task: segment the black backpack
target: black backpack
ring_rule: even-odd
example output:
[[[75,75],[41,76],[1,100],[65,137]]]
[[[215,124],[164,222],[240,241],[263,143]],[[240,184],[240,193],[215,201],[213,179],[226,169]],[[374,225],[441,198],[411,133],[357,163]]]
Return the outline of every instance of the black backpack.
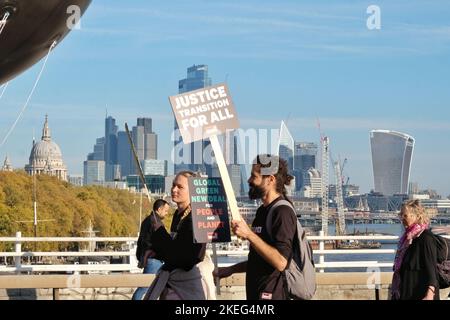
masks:
[[[450,287],[450,239],[445,238],[439,235],[433,234],[436,240],[437,248],[437,265],[438,277],[439,285],[440,289],[444,289]]]

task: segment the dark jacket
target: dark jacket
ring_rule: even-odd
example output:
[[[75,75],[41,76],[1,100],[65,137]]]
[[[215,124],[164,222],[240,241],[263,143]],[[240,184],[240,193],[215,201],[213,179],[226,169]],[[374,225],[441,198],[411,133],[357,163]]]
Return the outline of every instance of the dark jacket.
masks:
[[[424,298],[430,285],[435,287],[435,300],[439,300],[439,286],[437,276],[437,254],[436,241],[430,230],[425,230],[420,236],[412,241],[405,254],[400,270],[400,300],[420,300]]]
[[[152,249],[152,245],[151,238],[153,232],[152,225],[153,217],[154,213],[152,213],[144,219],[141,224],[140,231],[138,239],[136,252],[136,256],[139,262],[142,264],[143,262],[142,260],[146,251]],[[154,257],[158,259],[161,260],[158,256]]]
[[[199,262],[203,261],[206,249],[206,244],[198,243],[194,242],[192,220],[192,214],[190,213],[182,220],[180,222],[181,216],[177,210],[174,214],[171,226],[171,233],[177,236],[172,237],[162,225],[156,228],[152,235],[151,242],[152,240],[153,249],[161,258],[165,263],[162,268],[164,270],[171,271],[178,268],[188,271],[194,267]]]

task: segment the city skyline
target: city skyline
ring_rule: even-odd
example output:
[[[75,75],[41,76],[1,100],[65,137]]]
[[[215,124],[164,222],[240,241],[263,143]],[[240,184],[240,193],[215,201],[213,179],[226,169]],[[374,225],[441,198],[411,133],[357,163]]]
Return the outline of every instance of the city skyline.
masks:
[[[105,118],[105,132],[104,137],[97,138],[92,152],[87,155],[83,165],[84,167],[84,184],[100,183],[125,180],[127,176],[137,174],[137,169],[126,131],[121,131],[119,126],[116,125],[116,119],[110,115]],[[130,132],[130,137],[133,142],[134,148],[144,174],[152,174],[164,172],[167,177],[167,161],[161,162],[157,162],[158,146],[158,135],[153,131],[152,118],[142,118],[138,117],[135,125]],[[101,167],[104,172],[99,173]]]
[[[195,1],[189,5],[179,1],[169,4],[137,0],[132,6],[98,0],[86,12],[80,30],[74,30],[53,52],[31,103],[6,144],[0,148],[0,158],[3,163],[7,153],[14,168],[21,168],[27,163],[34,129],[36,137],[42,125],[42,118],[47,112],[52,120],[52,131],[61,148],[70,174],[81,174],[84,156],[91,151],[95,138],[104,135],[103,121],[106,108],[121,127],[139,117],[151,117],[160,140],[159,159],[170,159],[170,135],[173,128],[173,117],[167,97],[178,92],[177,81],[185,76],[186,68],[195,64],[207,64],[214,83],[227,81],[243,128],[278,128],[281,121],[285,121],[295,141],[319,142],[319,134],[316,124],[317,117],[325,134],[331,137],[331,154],[348,159],[345,175],[350,177],[350,183],[360,185],[363,193],[374,188],[368,132],[377,129],[401,131],[415,137],[416,141],[410,180],[419,183],[421,189],[434,188],[444,197],[450,194],[448,166],[450,162],[450,122],[449,100],[450,40],[448,17],[450,7],[444,0],[425,5],[417,1],[409,2],[407,8],[402,1],[378,1],[382,17],[381,30],[373,31],[366,29],[367,3],[360,1],[349,1],[336,5],[284,1],[282,6],[266,1],[245,3]],[[0,135],[3,139],[16,117],[30,89],[42,62],[11,82],[0,102]]]

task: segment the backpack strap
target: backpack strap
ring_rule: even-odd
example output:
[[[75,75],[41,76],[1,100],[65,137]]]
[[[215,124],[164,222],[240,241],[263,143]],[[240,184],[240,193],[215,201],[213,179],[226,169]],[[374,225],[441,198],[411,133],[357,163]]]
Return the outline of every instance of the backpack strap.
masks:
[[[280,206],[284,206],[282,205],[288,206],[292,209],[296,219],[297,219],[294,208],[290,202],[284,199],[277,201],[270,209],[267,215],[266,220],[266,229],[269,236],[272,241],[273,241],[272,228],[273,218],[273,214],[274,210]],[[295,235],[294,238],[295,240]]]
[[[266,220],[266,229],[270,239],[273,241],[272,228],[273,218],[273,214],[274,210],[280,206],[287,206],[291,208],[296,220],[298,220],[297,219],[294,208],[290,202],[284,199],[277,201],[270,209],[267,215]],[[293,249],[287,261],[287,266],[289,266],[294,255],[294,250],[297,237],[297,231],[298,233],[297,226],[296,227],[296,228],[294,236],[292,240],[292,247]],[[285,274],[285,272],[281,272],[280,276],[284,284],[284,290],[286,297],[289,297],[289,293],[287,280]]]

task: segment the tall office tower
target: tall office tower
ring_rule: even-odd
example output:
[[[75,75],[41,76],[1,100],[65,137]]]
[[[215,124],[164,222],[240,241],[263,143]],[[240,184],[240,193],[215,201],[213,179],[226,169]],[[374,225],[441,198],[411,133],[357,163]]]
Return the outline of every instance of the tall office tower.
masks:
[[[131,135],[132,139],[139,161],[140,161],[144,160],[145,156],[145,150],[144,152],[145,146],[144,148],[145,142],[145,138],[144,127],[142,126],[134,126],[132,129]]]
[[[144,159],[147,160],[153,159],[157,159],[157,134],[154,133],[152,129],[152,119],[150,118],[138,118],[137,121],[137,126],[139,127],[143,127],[144,129]]]
[[[104,155],[105,165],[105,177],[106,181],[114,181],[114,167],[117,163],[117,136],[118,128],[113,117],[110,116],[105,119],[105,144],[104,151],[105,157]]]
[[[240,187],[235,189],[241,191],[235,194],[238,196],[243,196],[247,195],[249,190],[248,179],[248,175],[251,171],[251,167],[250,163],[255,159],[246,159],[246,149],[245,142],[240,140],[239,133],[235,131],[235,132],[229,134],[233,137],[228,140],[228,141],[233,143],[233,145],[229,147],[230,153],[227,154],[227,158],[229,163],[239,167]],[[251,152],[249,150],[249,158]],[[231,172],[230,168],[228,172]]]
[[[144,127],[144,131],[147,135],[147,133],[152,133],[152,119],[150,118],[137,118],[137,126],[139,126]]]
[[[409,135],[395,131],[385,130],[371,130],[370,135],[373,170],[375,192],[379,192],[386,196],[391,196],[395,194],[407,194],[412,156],[414,147],[415,139]]]
[[[306,172],[311,168],[316,168],[316,160],[318,152],[318,148],[317,144],[309,142],[296,142],[294,150],[294,175],[296,178],[296,190],[300,190],[304,185],[304,180],[303,178]]]
[[[136,151],[139,161],[157,159],[157,135],[152,130],[152,118],[137,118],[137,126],[133,127],[131,135]],[[131,163],[131,174],[137,174],[136,167],[133,160]]]
[[[235,196],[240,196],[247,192],[246,191],[248,185],[246,175],[246,171],[245,164],[239,163],[239,154],[243,152],[239,146],[238,141],[239,140],[236,132],[234,132],[223,136],[227,136],[228,138],[226,142],[228,144],[225,155],[227,163],[229,163],[228,170],[233,187],[235,191]]]
[[[294,140],[287,127],[284,121],[282,121],[281,124],[280,132],[279,147],[279,156],[288,162],[289,169],[289,173],[292,174],[294,169]]]
[[[121,177],[123,177],[136,174],[136,172],[132,171],[134,161],[132,153],[127,134],[125,131],[118,131],[118,141],[117,150],[118,152],[117,157],[118,165],[120,165]]]
[[[101,160],[86,160],[88,161],[84,161],[84,182],[83,180],[84,185],[103,185],[105,181],[105,161]]]
[[[93,148],[93,152],[88,154],[87,159],[88,160],[104,160],[104,153],[105,143],[105,139],[103,136],[102,138],[98,138],[96,139],[96,143]]]
[[[145,134],[144,154],[144,159],[147,160],[153,159],[157,159],[157,143],[158,145],[157,138],[157,134],[155,133],[147,133],[149,134]]]
[[[183,93],[195,90],[206,87],[211,86],[212,82],[210,77],[208,75],[208,65],[194,65],[187,69],[187,78],[183,79],[179,81],[179,93]]]
[[[175,136],[173,161],[174,159],[174,173],[176,174],[181,171],[186,170],[197,171],[201,171],[209,175],[212,175],[212,163],[210,155],[203,157],[204,149],[210,145],[209,139],[194,142],[187,146],[179,145],[182,141],[177,122],[175,120],[174,124]],[[212,82],[211,79],[208,75],[208,65],[194,65],[187,69],[187,77],[179,81],[179,94],[198,89],[211,86]],[[186,156],[182,152],[190,152]]]

